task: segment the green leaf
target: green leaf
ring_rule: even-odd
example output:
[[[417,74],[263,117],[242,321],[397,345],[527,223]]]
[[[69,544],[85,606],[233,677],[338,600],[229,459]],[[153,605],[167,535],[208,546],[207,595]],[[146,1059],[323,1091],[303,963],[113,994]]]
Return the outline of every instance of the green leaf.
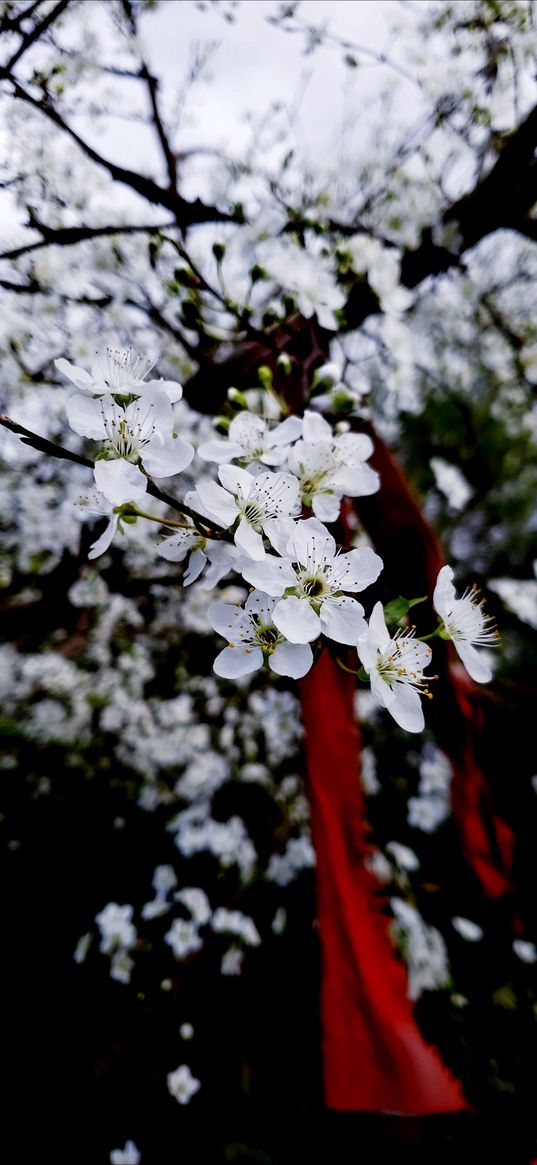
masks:
[[[384,608],[384,616],[387,623],[398,623],[408,612],[412,607],[425,601],[428,596],[424,596],[409,600],[400,595],[399,597],[389,602]]]

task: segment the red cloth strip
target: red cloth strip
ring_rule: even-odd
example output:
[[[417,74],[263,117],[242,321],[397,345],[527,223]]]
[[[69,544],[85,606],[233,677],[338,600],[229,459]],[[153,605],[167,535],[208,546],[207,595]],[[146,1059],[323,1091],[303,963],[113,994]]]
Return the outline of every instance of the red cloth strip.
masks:
[[[300,682],[312,819],[312,830],[318,865],[317,898],[323,969],[321,996],[325,1098],[328,1108],[343,1111],[386,1112],[419,1115],[460,1111],[468,1108],[459,1083],[444,1065],[437,1051],[425,1041],[417,1025],[407,993],[406,974],[387,933],[388,920],[382,913],[382,895],[377,881],[363,864],[370,848],[366,838],[365,805],[359,777],[360,742],[353,706],[354,678],[343,673],[325,650],[311,672]]]

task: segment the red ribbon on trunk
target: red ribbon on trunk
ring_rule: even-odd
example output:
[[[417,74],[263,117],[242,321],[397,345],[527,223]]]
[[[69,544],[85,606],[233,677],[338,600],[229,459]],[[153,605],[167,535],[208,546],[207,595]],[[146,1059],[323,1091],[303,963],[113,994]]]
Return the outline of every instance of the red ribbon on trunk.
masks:
[[[321,1015],[323,1032],[323,1063],[326,1105],[340,1111],[386,1112],[419,1115],[460,1111],[468,1108],[459,1083],[446,1068],[436,1050],[425,1041],[417,1025],[408,995],[405,969],[397,957],[387,931],[388,919],[382,912],[382,891],[363,861],[370,850],[366,835],[365,806],[359,776],[360,739],[353,706],[355,686],[353,677],[343,673],[325,650],[316,665],[300,684],[308,770],[313,839],[318,860],[317,896],[322,958]]]

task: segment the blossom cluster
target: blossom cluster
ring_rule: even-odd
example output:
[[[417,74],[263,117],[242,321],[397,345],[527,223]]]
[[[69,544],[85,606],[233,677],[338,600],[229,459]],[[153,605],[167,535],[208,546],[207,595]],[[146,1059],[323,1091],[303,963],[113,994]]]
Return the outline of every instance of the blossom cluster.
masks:
[[[404,603],[393,619],[377,601],[368,620],[357,595],[378,581],[384,562],[362,536],[358,545],[343,549],[326,526],[341,520],[343,498],[365,497],[380,489],[379,476],[369,463],[374,451],[370,437],[307,407],[303,416],[270,417],[243,407],[227,425],[227,435],[200,442],[196,453],[201,463],[217,465],[217,481],[202,474],[181,502],[163,494],[153,481],[178,476],[193,462],[195,448],[175,432],[173,406],[181,399],[182,387],[174,381],[147,378],[155,363],[128,350],[109,349],[96,357],[90,373],[62,358],[55,364],[77,389],[67,400],[67,419],[76,433],[97,443],[93,471],[95,488],[77,503],[84,517],[108,516],[108,525],[91,547],[90,558],[106,552],[118,530],[142,517],[175,531],[158,546],[157,553],[168,562],[188,563],[183,573],[184,586],[197,582],[207,591],[234,573],[252,588],[244,605],[217,600],[207,604],[206,620],[227,643],[213,664],[217,676],[237,681],[264,667],[281,676],[299,679],[307,674],[326,641],[357,649],[358,677],[370,682],[373,697],[406,731],[419,732],[424,726],[421,696],[429,696],[431,646],[402,622],[413,602]],[[430,635],[452,640],[472,679],[481,683],[492,677],[489,661],[475,646],[493,646],[497,634],[474,588],[457,599],[450,566],[441,569],[432,600],[440,623]],[[138,507],[148,493],[168,501],[183,520],[158,516]],[[325,376],[332,383],[337,372],[329,365]],[[323,368],[316,375],[322,382]]]

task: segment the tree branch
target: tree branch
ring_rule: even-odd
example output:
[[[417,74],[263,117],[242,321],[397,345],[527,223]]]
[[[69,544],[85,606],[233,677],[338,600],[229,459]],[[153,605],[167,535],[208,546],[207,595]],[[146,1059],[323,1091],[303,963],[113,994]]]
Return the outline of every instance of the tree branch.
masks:
[[[0,253],[0,259],[13,260],[49,245],[71,246],[88,239],[123,234],[147,233],[152,234],[160,230],[168,230],[174,227],[175,223],[163,223],[134,225],[134,224],[99,226],[92,227],[86,226],[51,228],[39,221],[30,210],[29,215],[29,227],[40,232],[42,236],[41,240],[34,241],[8,251]]]
[[[29,105],[49,120],[63,133],[74,141],[85,155],[96,164],[105,169],[113,180],[128,186],[152,204],[163,206],[174,214],[175,223],[183,230],[192,225],[209,222],[231,222],[240,223],[244,221],[244,216],[237,211],[230,213],[221,211],[216,207],[205,204],[198,198],[193,203],[185,199],[175,190],[165,189],[151,178],[117,164],[105,158],[76,132],[52,103],[48,94],[43,99],[39,100],[26,90],[18,80],[11,75],[8,79],[12,85],[14,97]]]
[[[537,145],[537,106],[507,139],[494,166],[484,178],[479,181],[472,191],[453,204],[443,215],[442,222],[446,225],[455,224],[461,236],[461,242],[456,255],[434,244],[430,228],[423,232],[420,244],[416,250],[405,252],[402,263],[402,281],[408,288],[413,288],[429,275],[444,271],[458,263],[460,254],[499,229],[506,228],[534,237],[532,223],[529,214],[537,199],[537,162],[535,156]]]
[[[93,469],[95,462],[58,444],[50,441],[27,429],[4,414],[0,414],[0,425],[20,437],[22,442],[37,450],[57,459],[67,460],[86,467]],[[211,531],[222,534],[221,528],[180,501],[160,489],[152,480],[148,477],[147,493],[166,504],[170,508],[192,519],[198,529],[201,525]]]
[[[159,81],[149,70],[144,60],[140,57],[140,67],[138,75],[146,83],[151,107],[153,123],[159,140],[166,164],[170,183],[170,189],[177,191],[177,159],[171,148],[161,115],[158,99],[158,89]],[[130,0],[122,0],[122,5],[134,36],[138,37],[138,28],[134,11]]]
[[[23,37],[18,48],[9,60],[5,66],[0,67],[0,80],[10,76],[14,67],[30,47],[39,40],[47,30],[58,18],[61,14],[68,6],[70,0],[60,0],[53,9]],[[23,14],[26,16],[27,12]]]

